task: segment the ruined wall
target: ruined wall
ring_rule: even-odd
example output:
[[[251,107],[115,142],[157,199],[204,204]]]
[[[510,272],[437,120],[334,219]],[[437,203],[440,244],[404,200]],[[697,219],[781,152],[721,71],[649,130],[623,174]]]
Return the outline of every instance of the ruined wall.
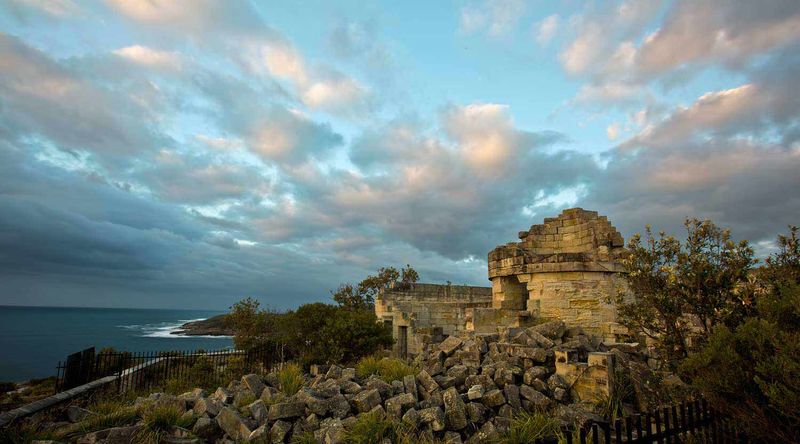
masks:
[[[497,310],[510,310],[529,313],[533,318],[541,317],[565,320],[568,326],[581,326],[587,331],[611,340],[624,330],[616,322],[616,305],[608,300],[625,291],[624,268],[620,261],[624,254],[624,239],[605,217],[594,212],[576,208],[563,211],[557,218],[545,218],[543,224],[534,225],[528,230],[519,233],[520,242],[514,242],[495,248],[488,256],[489,277],[492,281],[493,302],[492,307]]]
[[[391,325],[395,343],[395,352],[399,355],[420,353],[425,342],[440,341],[445,336],[453,335],[464,330],[468,315],[475,308],[489,307],[492,302],[492,293],[489,287],[426,284],[411,284],[406,287],[397,286],[378,295],[375,302],[375,312],[378,320]]]

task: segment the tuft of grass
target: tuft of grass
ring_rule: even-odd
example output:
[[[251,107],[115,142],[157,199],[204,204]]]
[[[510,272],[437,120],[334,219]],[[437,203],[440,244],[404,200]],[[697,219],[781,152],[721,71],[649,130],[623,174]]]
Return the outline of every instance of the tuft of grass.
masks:
[[[404,433],[404,427],[401,422],[394,420],[383,414],[373,413],[366,413],[358,416],[357,420],[347,432],[344,441],[347,444],[379,444],[387,438],[396,443]]]
[[[108,428],[125,426],[133,424],[138,419],[139,415],[138,409],[132,406],[126,406],[105,414],[90,416],[80,422],[75,424],[74,428],[67,430],[65,435],[80,434],[84,434]]]
[[[513,419],[509,428],[506,432],[502,434],[502,442],[510,444],[524,444],[547,438],[553,438],[562,439],[562,434],[560,422],[557,418],[540,412],[532,413],[523,412],[519,414]]]
[[[186,428],[191,424],[193,418],[183,417],[181,410],[174,406],[162,406],[150,409],[142,415],[142,422],[144,427],[140,433],[135,437],[135,442],[143,444],[157,444],[161,441],[162,437],[169,433],[170,429],[174,426]]]
[[[294,444],[317,444],[317,440],[315,438],[313,432],[308,431],[299,435],[293,436],[291,443]]]
[[[410,365],[405,361],[397,358],[380,358],[376,356],[368,356],[361,359],[356,365],[356,373],[362,379],[370,376],[375,375],[386,382],[390,383],[395,380],[401,380],[408,375],[416,375],[420,372],[416,366]]]
[[[299,365],[292,363],[288,363],[279,368],[276,373],[278,378],[280,390],[287,396],[291,396],[297,393],[302,387],[304,383],[304,379],[302,370]]]

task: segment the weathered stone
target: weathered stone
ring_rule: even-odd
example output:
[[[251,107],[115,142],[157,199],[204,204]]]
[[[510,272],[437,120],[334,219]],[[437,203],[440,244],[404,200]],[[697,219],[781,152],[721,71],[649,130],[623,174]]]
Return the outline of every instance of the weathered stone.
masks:
[[[434,379],[442,390],[455,386],[457,382],[455,378],[449,376],[443,375],[439,375],[434,377]]]
[[[212,419],[205,415],[201,415],[196,421],[192,429],[193,434],[207,441],[213,441],[222,436],[223,432],[216,420]]]
[[[268,439],[269,435],[269,429],[266,423],[258,427],[254,430],[251,433],[247,440],[250,442],[255,441],[259,441],[264,442]]]
[[[221,387],[219,387],[210,397],[210,398],[223,404],[231,404],[233,401],[233,394],[227,390]]]
[[[318,430],[314,432],[315,439],[318,443],[329,444],[338,444],[344,442],[346,434],[345,427],[340,419],[329,418],[322,421]]]
[[[507,384],[512,384],[515,382],[514,373],[511,369],[502,368],[495,371],[494,379],[494,383],[500,388],[504,387]]]
[[[567,400],[568,398],[568,392],[564,389],[559,387],[553,390],[553,395],[554,399],[559,400],[557,401],[563,402]]]
[[[471,402],[466,404],[466,410],[468,419],[471,423],[479,425],[483,423],[484,419],[487,409],[484,405],[477,402]]]
[[[419,372],[417,376],[417,380],[420,384],[428,393],[432,393],[440,388],[438,384],[431,376],[427,371],[423,369]]]
[[[381,403],[381,397],[380,392],[376,389],[368,389],[370,390],[365,390],[355,395],[353,399],[353,404],[356,410],[360,412],[368,412],[373,408]]]
[[[444,391],[443,396],[443,401],[445,408],[445,417],[446,425],[449,430],[462,430],[467,424],[465,405],[455,388],[451,387]]]
[[[455,336],[450,336],[439,344],[439,349],[443,352],[448,356],[452,355],[458,347],[462,344],[462,340]]]
[[[456,432],[446,432],[444,438],[444,443],[447,444],[462,444],[462,440],[460,434]]]
[[[325,376],[328,379],[337,379],[341,377],[342,375],[342,368],[336,365],[332,365],[329,369]]]
[[[392,388],[392,396],[395,396],[404,393],[404,386],[403,382],[398,380],[394,380],[391,384]]]
[[[269,421],[274,421],[280,419],[296,418],[305,415],[305,407],[303,403],[296,400],[289,400],[287,401],[274,404],[269,407],[268,417]]]
[[[333,418],[337,418],[341,419],[347,417],[349,414],[351,409],[350,404],[344,395],[339,394],[327,400],[328,402],[328,410],[330,414]]]
[[[115,427],[102,430],[84,435],[78,438],[76,442],[78,444],[93,444],[97,443],[110,444],[128,444],[133,441],[135,436],[142,430],[142,426],[130,426],[128,427]]]
[[[251,431],[239,414],[232,409],[227,407],[222,409],[216,419],[217,423],[222,430],[235,440],[244,440],[249,438]]]
[[[514,414],[514,409],[511,405],[507,404],[503,404],[498,411],[497,416],[500,417],[509,418],[513,418]]]
[[[433,431],[441,431],[445,429],[445,415],[443,410],[439,407],[432,407],[418,411],[419,418],[422,423],[429,424]]]
[[[263,401],[258,400],[248,405],[249,412],[251,412],[251,416],[261,425],[267,422],[268,418],[268,410],[266,406]]]
[[[394,417],[399,418],[403,415],[404,411],[414,406],[416,402],[413,396],[409,393],[404,393],[389,399],[385,402],[386,410],[388,414]]]
[[[536,325],[530,328],[530,330],[538,333],[545,337],[553,340],[557,339],[561,339],[566,331],[566,326],[563,321],[559,320],[555,320]]]
[[[520,396],[520,387],[516,385],[512,384],[506,384],[504,387],[504,392],[507,403],[514,409],[521,409]]]
[[[420,421],[418,412],[412,407],[405,412],[402,417],[402,420],[407,424],[414,428],[418,426]]]
[[[527,333],[530,339],[532,339],[539,346],[546,349],[552,348],[554,346],[554,342],[550,339],[537,331],[533,329],[528,329]]]
[[[512,346],[511,354],[516,357],[527,358],[540,363],[546,361],[547,355],[546,351],[542,348],[535,347],[519,346]]]
[[[478,444],[487,443],[498,442],[500,436],[497,430],[492,422],[487,422],[466,442],[469,444]]]
[[[341,375],[340,380],[344,381],[348,381],[352,380],[356,378],[356,369],[354,368],[344,368]]]
[[[393,392],[392,386],[384,381],[380,379],[375,378],[370,380],[366,383],[365,388],[369,390],[375,389],[379,392],[382,399],[386,399],[392,396]]]
[[[330,398],[337,395],[341,393],[341,387],[338,381],[334,379],[327,379],[316,384],[311,387],[309,391],[316,397],[325,398]]]
[[[362,386],[355,382],[351,381],[344,381],[341,385],[341,392],[348,394],[355,394],[363,390]]]
[[[242,382],[251,392],[256,398],[260,397],[263,391],[266,386],[262,381],[260,376],[255,374],[249,374],[242,377]]]
[[[538,409],[543,409],[548,407],[552,402],[548,397],[532,388],[532,387],[523,384],[520,388],[520,395],[524,398],[528,400]]]
[[[523,382],[531,386],[536,379],[540,379],[546,376],[550,373],[548,369],[544,367],[540,366],[535,366],[526,370],[523,376]]]
[[[221,406],[219,402],[211,398],[199,398],[195,403],[193,408],[193,412],[198,415],[207,414],[212,417],[218,415],[221,408]]]
[[[288,433],[292,427],[292,423],[282,420],[278,420],[271,426],[269,434],[271,443],[282,443],[286,438]]]
[[[97,414],[83,408],[77,406],[71,405],[66,409],[67,416],[69,421],[73,423],[79,422],[91,416],[97,416]]]
[[[468,390],[467,395],[469,400],[480,400],[482,397],[485,391],[483,385],[477,384],[478,385],[474,385]]]
[[[489,407],[496,407],[501,405],[505,403],[506,401],[502,392],[498,389],[494,389],[489,391],[484,394],[481,400],[483,404]]]
[[[406,375],[403,379],[404,388],[405,392],[410,394],[414,396],[415,401],[419,401],[417,389],[416,378],[412,375]]]

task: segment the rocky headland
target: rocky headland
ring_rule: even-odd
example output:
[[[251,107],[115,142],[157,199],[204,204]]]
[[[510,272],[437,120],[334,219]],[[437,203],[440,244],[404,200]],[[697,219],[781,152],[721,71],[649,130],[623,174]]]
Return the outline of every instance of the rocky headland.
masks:
[[[172,334],[190,336],[233,336],[235,332],[231,325],[227,322],[228,316],[226,313],[203,320],[189,322],[182,325],[179,330],[172,332]]]

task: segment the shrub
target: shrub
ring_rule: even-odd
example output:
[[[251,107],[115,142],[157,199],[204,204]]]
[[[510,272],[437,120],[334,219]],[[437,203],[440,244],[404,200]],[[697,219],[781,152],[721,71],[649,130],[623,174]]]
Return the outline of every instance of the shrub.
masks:
[[[375,356],[368,356],[359,360],[356,366],[356,372],[359,377],[364,378],[375,375],[386,382],[390,383],[395,380],[402,381],[403,377],[410,375],[415,375],[419,373],[419,369],[409,364],[403,360],[395,358],[382,358]]]
[[[82,421],[76,424],[74,430],[80,434],[84,434],[113,427],[119,427],[129,425],[133,423],[138,419],[139,415],[138,409],[132,406],[125,406],[105,414],[93,415],[89,416]]]
[[[291,396],[297,393],[302,387],[304,380],[302,369],[298,365],[291,363],[283,364],[280,369],[276,371],[280,390],[287,396]]]
[[[293,444],[317,444],[318,442],[314,436],[313,432],[308,432],[308,431],[298,435],[294,435],[291,442]]]
[[[563,436],[561,429],[561,423],[555,415],[550,415],[540,412],[531,413],[523,412],[516,416],[512,421],[508,430],[502,434],[502,442],[509,444],[522,444],[533,443],[539,440],[547,438],[556,438],[561,440]]]

